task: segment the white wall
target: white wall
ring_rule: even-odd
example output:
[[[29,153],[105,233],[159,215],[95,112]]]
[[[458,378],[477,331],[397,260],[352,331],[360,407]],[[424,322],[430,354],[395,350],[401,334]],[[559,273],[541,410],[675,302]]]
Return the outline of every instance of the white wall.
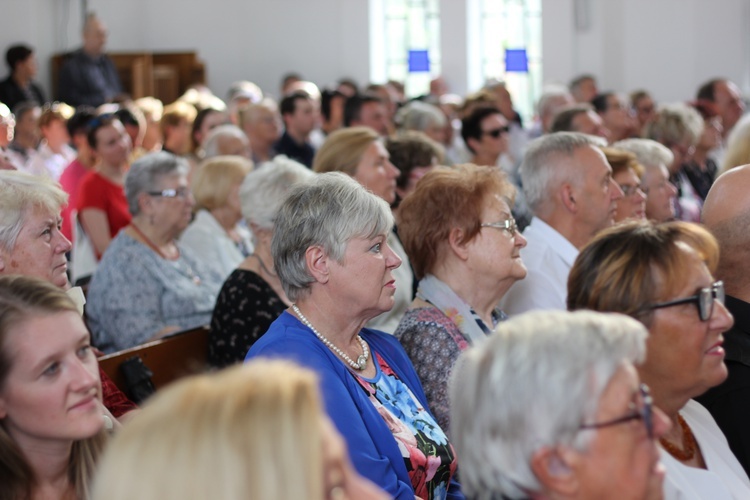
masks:
[[[657,100],[668,101],[692,99],[699,85],[713,76],[724,76],[736,81],[746,94],[750,96],[750,82],[748,78],[748,2],[744,0],[589,0],[580,0],[580,4],[590,4],[590,26],[584,31],[577,30],[574,24],[575,0],[543,0],[543,52],[545,81],[566,82],[579,73],[590,72],[597,76],[601,89],[614,89],[628,92],[640,87],[650,90]]]
[[[98,12],[110,29],[110,51],[168,50],[195,50],[206,63],[210,87],[222,98],[231,82],[240,79],[253,80],[268,92],[277,93],[281,75],[293,70],[324,86],[345,75],[364,83],[368,80],[370,64],[368,0],[129,0],[125,1],[89,0],[89,8]],[[543,0],[544,81],[566,82],[581,71],[596,74],[602,88],[630,91],[640,86],[651,90],[659,101],[691,99],[699,83],[717,74],[731,78],[750,96],[750,28],[748,0]],[[79,44],[80,8],[79,0],[0,0],[0,54],[9,44],[23,41],[35,46],[40,63],[39,81],[49,91],[49,56],[75,47]],[[473,91],[464,58],[469,46],[463,41],[470,26],[454,7],[471,3],[467,0],[441,0],[446,16],[442,37],[443,67],[452,73],[445,75],[457,91]],[[588,30],[576,30],[574,15],[576,2],[590,6]]]

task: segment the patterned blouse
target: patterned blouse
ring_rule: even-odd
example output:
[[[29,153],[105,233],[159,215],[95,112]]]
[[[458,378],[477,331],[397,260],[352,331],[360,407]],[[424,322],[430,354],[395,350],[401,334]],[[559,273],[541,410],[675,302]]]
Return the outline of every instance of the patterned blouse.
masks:
[[[242,362],[253,343],[267,331],[273,321],[285,310],[286,306],[270,285],[257,274],[249,270],[235,269],[224,283],[217,299],[211,322],[211,330],[209,336],[209,362],[212,367],[220,368]]]
[[[457,464],[455,453],[446,436],[428,411],[420,405],[418,400],[411,391],[397,376],[379,354],[375,353],[376,376],[371,379],[358,375],[354,375],[374,406],[383,418],[398,444],[416,496],[426,500],[445,500],[451,479],[456,472]]]
[[[409,356],[422,384],[430,409],[440,426],[446,433],[450,433],[450,419],[448,385],[453,366],[461,352],[468,348],[469,344],[457,325],[439,309],[432,307],[421,307],[407,310],[394,335],[400,342]],[[497,311],[497,318],[493,313],[493,321],[507,318],[502,312]],[[480,326],[489,334],[488,328],[479,320]]]

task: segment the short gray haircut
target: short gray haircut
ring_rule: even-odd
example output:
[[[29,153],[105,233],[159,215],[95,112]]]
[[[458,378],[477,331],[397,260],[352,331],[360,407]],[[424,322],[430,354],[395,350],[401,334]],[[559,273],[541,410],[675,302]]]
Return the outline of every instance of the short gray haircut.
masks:
[[[243,131],[237,126],[230,124],[224,124],[216,127],[209,132],[204,140],[203,145],[204,158],[210,158],[226,154],[226,153],[219,150],[221,140],[225,138],[236,138],[240,140],[249,147],[249,140]]]
[[[168,152],[162,151],[148,154],[135,161],[131,166],[125,178],[124,188],[129,210],[132,216],[140,214],[139,198],[140,194],[156,189],[159,182],[164,177],[176,174],[181,175],[187,175],[189,171],[189,166],[186,160]]]
[[[275,217],[292,186],[311,180],[316,174],[303,165],[283,155],[278,155],[271,161],[263,163],[260,167],[250,172],[244,179],[239,192],[242,214],[246,221],[263,229],[273,230]]]
[[[393,217],[388,203],[370,192],[349,176],[340,172],[329,172],[318,175],[308,183],[294,187],[277,214],[272,242],[272,251],[274,264],[285,292],[292,302],[307,295],[314,280],[307,267],[306,250],[313,246],[320,246],[327,255],[338,262],[342,262],[348,241],[356,237],[372,238],[380,234],[386,234],[393,228]]]
[[[449,387],[451,403],[451,438],[461,462],[462,490],[469,496],[484,499],[499,493],[510,498],[527,497],[529,492],[541,492],[541,486],[530,465],[532,455],[542,447],[570,446],[582,451],[589,443],[593,433],[580,430],[580,424],[595,417],[601,395],[612,377],[624,362],[639,363],[644,359],[647,331],[641,323],[623,315],[591,312],[538,311],[516,317],[500,324],[486,342],[464,352],[456,363]]]
[[[532,211],[537,212],[543,207],[544,203],[551,199],[553,191],[565,182],[576,182],[579,173],[569,168],[564,168],[560,163],[562,157],[571,157],[579,148],[590,147],[596,148],[606,145],[605,141],[601,138],[575,132],[558,132],[541,136],[531,142],[524,156],[520,170],[524,194],[527,202]]]
[[[6,252],[12,252],[18,237],[23,227],[28,212],[36,207],[48,212],[58,218],[62,207],[67,203],[68,195],[63,191],[58,183],[45,176],[37,176],[18,171],[0,170],[0,245]]]
[[[437,107],[431,104],[419,101],[412,101],[404,106],[396,113],[395,122],[399,130],[414,130],[423,132],[434,125],[443,127],[446,123],[447,119],[441,110]]]
[[[635,155],[638,162],[648,169],[663,165],[668,167],[674,162],[674,156],[670,149],[658,142],[651,139],[633,138],[619,141],[611,145],[613,148],[629,152]]]
[[[553,112],[559,111],[558,107],[554,104],[561,98],[569,98],[572,102],[573,98],[567,88],[561,85],[551,85],[545,88],[537,103],[537,114],[541,117]]]
[[[672,104],[666,104],[659,107],[655,120],[647,124],[644,135],[648,138],[659,142],[666,145],[675,145],[688,140],[693,145],[697,144],[703,132],[704,122],[700,114],[692,107],[683,103],[674,103]]]

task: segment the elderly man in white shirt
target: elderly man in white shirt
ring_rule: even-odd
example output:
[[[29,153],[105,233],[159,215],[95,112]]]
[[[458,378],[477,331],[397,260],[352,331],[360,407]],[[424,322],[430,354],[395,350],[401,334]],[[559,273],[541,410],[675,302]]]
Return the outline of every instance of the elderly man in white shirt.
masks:
[[[501,302],[501,308],[510,315],[538,309],[566,309],[568,274],[579,252],[597,232],[613,224],[618,199],[624,194],[612,177],[612,170],[600,148],[604,143],[599,138],[572,132],[560,132],[543,136],[531,142],[521,166],[523,189],[527,202],[534,215],[531,223],[523,233],[529,244],[520,253],[528,271],[527,278],[514,284]]]

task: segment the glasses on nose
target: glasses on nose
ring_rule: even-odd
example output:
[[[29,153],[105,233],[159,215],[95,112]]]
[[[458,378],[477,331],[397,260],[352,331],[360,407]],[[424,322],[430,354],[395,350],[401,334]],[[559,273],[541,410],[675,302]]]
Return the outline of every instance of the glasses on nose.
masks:
[[[652,398],[650,394],[650,390],[646,384],[640,384],[639,391],[641,398],[641,407],[621,417],[609,421],[586,424],[581,424],[580,429],[599,429],[622,424],[635,420],[642,420],[646,429],[648,437],[652,439],[654,438],[652,402]]]
[[[147,193],[151,196],[167,198],[187,198],[190,192],[188,188],[184,187],[181,187],[176,189],[167,189],[159,191],[150,191]]]
[[[709,320],[713,312],[715,301],[724,304],[725,298],[725,293],[723,281],[717,281],[710,287],[703,288],[695,295],[662,303],[652,304],[647,308],[652,309],[656,309],[691,303],[695,303],[698,309],[700,320],[705,322]]]
[[[645,194],[645,191],[641,187],[637,185],[633,185],[619,184],[625,198],[631,197],[635,195],[639,192]]]
[[[509,131],[509,127],[508,126],[504,126],[499,128],[487,131],[483,131],[482,134],[484,135],[488,135],[495,139],[499,138],[501,134],[510,132]]]
[[[502,221],[490,223],[481,223],[479,227],[489,227],[493,228],[507,231],[511,237],[515,236],[517,231],[516,220],[512,217]]]

